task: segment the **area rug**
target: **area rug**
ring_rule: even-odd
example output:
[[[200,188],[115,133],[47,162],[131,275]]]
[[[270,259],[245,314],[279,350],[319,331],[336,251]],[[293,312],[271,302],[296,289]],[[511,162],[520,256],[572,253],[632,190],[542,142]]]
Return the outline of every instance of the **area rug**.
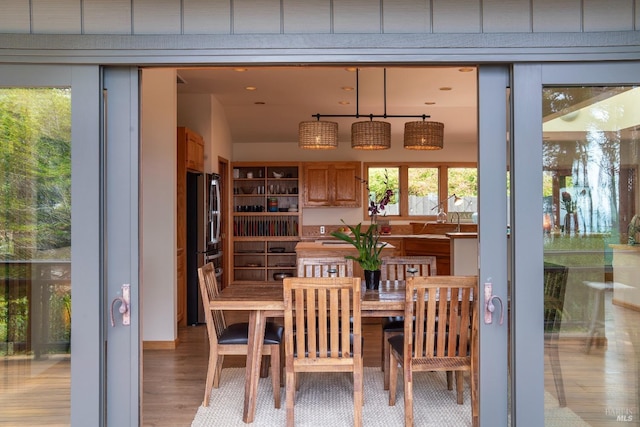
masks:
[[[353,426],[353,392],[351,375],[338,373],[304,374],[300,376],[300,388],[296,394],[295,414],[296,426]],[[463,406],[456,403],[455,390],[447,390],[445,373],[426,372],[414,375],[414,418],[416,427],[458,427],[471,426],[470,394],[467,381],[465,385]],[[248,426],[242,420],[245,372],[243,368],[225,368],[222,373],[220,389],[213,389],[209,407],[199,407],[191,426],[196,427],[229,426]],[[403,425],[404,419],[402,382],[399,378],[396,406],[388,406],[388,392],[383,390],[383,376],[379,368],[364,368],[364,389],[363,426],[368,427],[391,427]],[[251,425],[258,427],[284,426],[286,416],[284,387],[281,396],[282,402],[281,409],[274,409],[270,378],[260,378],[255,418]],[[571,409],[558,407],[554,397],[545,392],[545,427],[588,426]]]

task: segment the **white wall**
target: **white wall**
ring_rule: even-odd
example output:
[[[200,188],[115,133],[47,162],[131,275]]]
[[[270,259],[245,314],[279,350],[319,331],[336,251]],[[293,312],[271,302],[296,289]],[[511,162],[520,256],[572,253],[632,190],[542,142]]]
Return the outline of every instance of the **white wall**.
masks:
[[[176,131],[177,124],[176,113],[176,70],[166,69],[148,69],[142,71],[141,98],[141,225],[141,289],[142,339],[146,341],[174,341],[177,337],[176,312]]]

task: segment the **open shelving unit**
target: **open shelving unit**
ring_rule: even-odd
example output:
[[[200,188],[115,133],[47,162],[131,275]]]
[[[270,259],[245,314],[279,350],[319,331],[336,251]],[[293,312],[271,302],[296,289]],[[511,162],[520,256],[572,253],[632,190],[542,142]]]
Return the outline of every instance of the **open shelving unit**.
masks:
[[[300,197],[300,163],[233,163],[233,219],[232,223],[233,275],[233,281],[275,281],[274,273],[285,272],[295,275],[296,265],[295,245],[300,239],[302,231]]]

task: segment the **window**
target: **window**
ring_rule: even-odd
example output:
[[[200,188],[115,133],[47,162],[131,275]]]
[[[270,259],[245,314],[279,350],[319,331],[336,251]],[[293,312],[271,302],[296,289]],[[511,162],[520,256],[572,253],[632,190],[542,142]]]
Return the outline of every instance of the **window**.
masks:
[[[388,163],[365,163],[365,174],[369,191],[368,201],[366,191],[363,212],[365,220],[370,218],[368,209],[370,201],[379,201],[383,196],[387,188],[392,190],[394,194],[384,211],[379,215],[399,219],[411,219],[434,220],[441,202],[445,212],[459,211],[462,218],[469,217],[477,210],[477,168],[476,163],[454,164],[416,163]],[[461,204],[454,205],[454,194],[463,200]]]

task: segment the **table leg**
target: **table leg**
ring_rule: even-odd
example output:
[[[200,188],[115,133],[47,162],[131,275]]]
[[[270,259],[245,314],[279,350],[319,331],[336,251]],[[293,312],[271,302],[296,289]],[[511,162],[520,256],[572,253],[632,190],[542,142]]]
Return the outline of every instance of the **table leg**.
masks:
[[[260,310],[252,310],[249,315],[249,325],[248,348],[246,364],[245,383],[245,394],[243,418],[245,423],[252,423],[254,419],[256,404],[258,384],[259,380],[265,329],[265,320],[264,313]]]

